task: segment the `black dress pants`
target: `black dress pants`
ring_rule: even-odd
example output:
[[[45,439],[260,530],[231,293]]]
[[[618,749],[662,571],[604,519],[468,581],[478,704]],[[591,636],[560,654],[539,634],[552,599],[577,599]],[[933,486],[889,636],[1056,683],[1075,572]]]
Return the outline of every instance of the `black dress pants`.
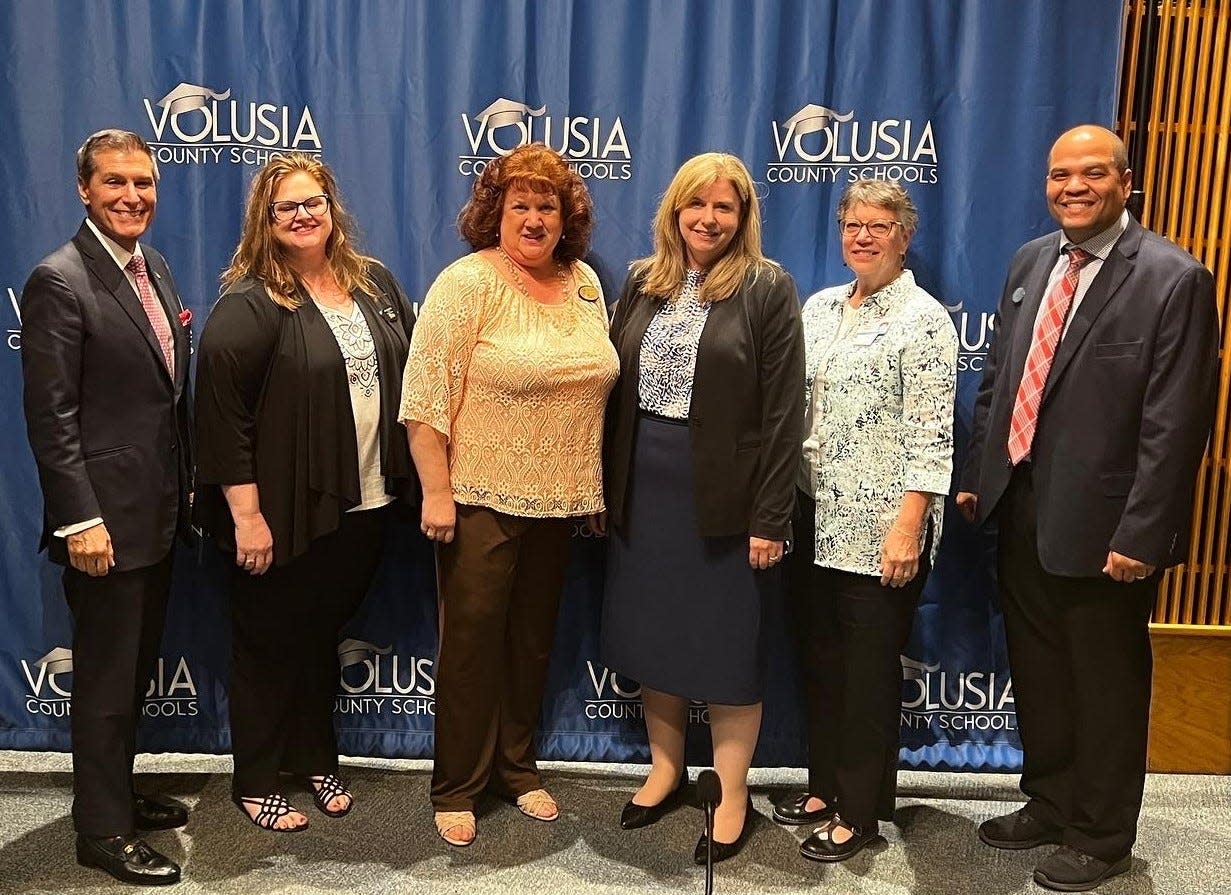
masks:
[[[928,560],[929,544],[924,546],[917,575],[901,589],[881,585],[879,577],[851,573],[815,565],[815,502],[797,490],[796,547],[787,559],[790,601],[798,638],[805,694],[809,761],[809,793],[837,806],[843,820],[865,832],[876,830],[878,820],[893,819],[899,756],[902,679],[900,656],[910,636],[916,608],[930,567]]]
[[[338,763],[334,708],[339,679],[338,634],[357,610],[369,588],[380,559],[388,511],[382,508],[342,515],[338,530],[312,541],[307,552],[283,566],[273,566],[263,575],[251,575],[234,566],[231,575],[232,663],[229,703],[234,764],[233,797],[261,797],[281,790],[279,772],[303,777],[336,773]]]
[[[1039,821],[1063,829],[1063,843],[1106,861],[1114,861],[1131,852],[1145,781],[1152,661],[1148,624],[1157,593],[1158,574],[1136,583],[1121,583],[1108,578],[1071,578],[1048,574],[1039,561],[1035,497],[1028,464],[1020,464],[997,511],[999,584],[1019,728],[1024,753],[1021,789],[1030,799],[1026,810]]]
[[[162,561],[152,566],[94,577],[66,566],[62,583],[74,619],[71,730],[74,776],[73,820],[76,832],[93,838],[133,833],[133,794],[132,775],[136,729],[158,654],[166,615],[172,567],[173,548]]]

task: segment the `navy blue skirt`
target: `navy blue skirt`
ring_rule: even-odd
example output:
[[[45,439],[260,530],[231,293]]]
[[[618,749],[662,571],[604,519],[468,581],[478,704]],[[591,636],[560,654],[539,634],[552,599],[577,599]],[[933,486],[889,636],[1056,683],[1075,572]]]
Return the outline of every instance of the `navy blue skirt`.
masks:
[[[766,667],[765,626],[767,601],[781,586],[779,568],[757,571],[748,564],[748,534],[716,538],[700,536],[696,519],[689,432],[686,422],[641,414],[636,427],[634,455],[623,525],[610,531],[601,636],[601,657],[606,666],[656,691],[722,705],[747,705],[762,701]]]

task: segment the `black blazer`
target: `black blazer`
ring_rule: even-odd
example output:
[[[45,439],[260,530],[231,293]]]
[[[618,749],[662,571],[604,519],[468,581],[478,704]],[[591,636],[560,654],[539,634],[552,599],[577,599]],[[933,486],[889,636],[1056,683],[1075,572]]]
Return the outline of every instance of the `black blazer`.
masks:
[[[1038,551],[1043,568],[1056,576],[1099,577],[1109,550],[1161,568],[1179,563],[1187,553],[1194,479],[1213,420],[1217,383],[1218,326],[1212,275],[1188,253],[1130,220],[1076,311],[1056,354],[1043,396],[1031,457],[1038,516]],[[1013,258],[998,309],[995,333],[975,407],[973,439],[960,490],[976,492],[979,523],[993,514],[1009,482],[1008,433],[1014,399],[1022,376],[1034,321],[1061,244],[1059,232],[1026,243]]]
[[[802,440],[804,400],[804,343],[798,298],[793,278],[775,266],[750,275],[733,295],[712,305],[698,346],[689,425],[698,524],[702,536],[748,535],[773,540],[788,540]],[[620,360],[620,375],[609,398],[604,443],[604,490],[610,521],[618,527],[622,522],[629,478],[638,405],[640,346],[645,332],[662,299],[642,294],[638,276],[629,274],[611,324],[611,337]]]
[[[174,338],[175,376],[170,375],[144,309],[124,273],[84,222],[74,238],[38,264],[22,291],[22,359],[25,413],[29,439],[37,465],[45,504],[41,547],[47,547],[53,562],[68,563],[66,540],[51,534],[58,528],[101,516],[111,538],[118,572],[145,567],[163,560],[177,531],[187,533],[191,469],[188,371],[191,339],[189,329],[179,318],[183,309],[169,268],[160,254],[145,244],[141,245],[152,285],[165,310]]]

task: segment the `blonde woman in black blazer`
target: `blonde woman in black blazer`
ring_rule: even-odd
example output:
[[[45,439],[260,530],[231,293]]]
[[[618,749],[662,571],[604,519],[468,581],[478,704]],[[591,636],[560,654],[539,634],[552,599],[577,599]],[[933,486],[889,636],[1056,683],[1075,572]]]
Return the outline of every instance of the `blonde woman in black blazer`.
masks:
[[[651,824],[677,804],[685,777],[684,752],[688,699],[709,702],[715,767],[722,781],[723,799],[714,819],[714,860],[737,854],[749,828],[746,778],[759,733],[766,650],[762,611],[781,587],[777,567],[789,539],[797,452],[802,429],[804,351],[798,299],[792,278],[761,253],[759,207],[749,172],[738,158],[712,152],[688,160],[674,176],[655,217],[653,255],[633,265],[610,330],[622,372],[609,401],[604,473],[611,534],[601,650],[606,665],[640,682],[653,764],[649,778],[623,809],[621,824],[626,830]],[[707,844],[703,835],[693,858],[704,864]]]

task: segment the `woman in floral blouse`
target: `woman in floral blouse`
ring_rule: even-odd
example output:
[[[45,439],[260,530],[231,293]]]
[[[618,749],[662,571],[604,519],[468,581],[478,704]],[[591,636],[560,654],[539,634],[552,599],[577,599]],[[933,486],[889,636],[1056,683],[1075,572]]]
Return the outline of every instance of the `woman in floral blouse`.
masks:
[[[797,548],[788,564],[792,605],[799,634],[808,708],[809,788],[781,802],[774,811],[775,820],[788,824],[820,824],[800,847],[804,857],[829,862],[844,860],[878,838],[878,820],[893,818],[899,744],[900,654],[910,635],[915,610],[940,539],[943,499],[950,487],[957,339],[953,324],[941,304],[917,285],[903,261],[919,217],[909,196],[900,184],[862,179],[850,185],[840,200],[837,218],[844,260],[857,277],[853,282],[821,290],[807,300],[803,312],[806,348],[806,421],[798,485]]]

